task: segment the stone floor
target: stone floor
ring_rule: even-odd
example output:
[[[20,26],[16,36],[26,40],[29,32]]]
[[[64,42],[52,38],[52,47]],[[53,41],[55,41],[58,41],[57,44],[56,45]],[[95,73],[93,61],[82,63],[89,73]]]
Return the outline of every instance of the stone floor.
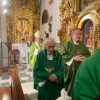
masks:
[[[30,99],[31,100],[36,100],[37,96],[37,92],[38,93],[34,88],[33,90],[33,78],[32,71],[29,71],[27,68],[26,64],[23,64],[19,66],[19,64],[15,65],[18,67],[19,72],[19,76],[23,90],[23,92],[28,94]],[[11,79],[9,75],[8,77],[8,75],[4,73],[5,74],[0,75],[0,87],[3,87],[11,85]]]
[[[26,64],[20,64],[22,65],[17,64],[16,66],[18,67],[19,73],[18,72],[21,83],[23,91],[26,95],[27,93],[29,97],[29,100],[37,100],[37,96],[38,92],[34,89],[33,88],[33,78],[32,71],[27,69],[27,68]],[[3,75],[0,75],[0,87],[3,87],[11,85],[11,79],[9,75],[8,77],[8,75],[4,73]],[[64,94],[62,91],[61,95],[62,96],[57,99],[58,100],[72,100],[65,94],[68,94],[64,92]]]

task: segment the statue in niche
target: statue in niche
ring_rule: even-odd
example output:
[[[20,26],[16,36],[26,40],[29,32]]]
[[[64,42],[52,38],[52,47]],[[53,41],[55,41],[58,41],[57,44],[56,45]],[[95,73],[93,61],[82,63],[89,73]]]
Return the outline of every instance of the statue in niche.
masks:
[[[92,54],[93,48],[93,24],[91,20],[85,20],[83,24],[83,39],[84,43],[86,46],[86,48],[87,46]]]
[[[19,18],[16,24],[16,33],[19,33],[23,35],[28,34],[29,34],[29,31],[30,27],[29,29],[30,24],[28,19],[26,18],[20,17],[22,18]]]

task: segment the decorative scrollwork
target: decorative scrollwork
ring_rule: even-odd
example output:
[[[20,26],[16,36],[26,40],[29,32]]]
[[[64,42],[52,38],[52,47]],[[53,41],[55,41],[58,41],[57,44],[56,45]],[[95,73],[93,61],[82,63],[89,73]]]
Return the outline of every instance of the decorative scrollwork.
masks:
[[[28,0],[20,0],[20,4],[24,7],[27,5]]]

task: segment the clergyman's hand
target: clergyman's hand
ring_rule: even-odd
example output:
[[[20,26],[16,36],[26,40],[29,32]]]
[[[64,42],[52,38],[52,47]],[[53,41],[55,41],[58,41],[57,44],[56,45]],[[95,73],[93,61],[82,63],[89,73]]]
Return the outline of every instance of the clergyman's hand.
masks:
[[[85,56],[81,56],[80,62],[81,61],[83,61],[87,58]]]
[[[81,62],[85,60],[86,58],[87,57],[80,55],[78,55],[74,57],[75,62],[76,61],[80,61]]]
[[[52,82],[56,82],[57,80],[57,76],[54,74],[53,74],[49,76],[48,80]]]

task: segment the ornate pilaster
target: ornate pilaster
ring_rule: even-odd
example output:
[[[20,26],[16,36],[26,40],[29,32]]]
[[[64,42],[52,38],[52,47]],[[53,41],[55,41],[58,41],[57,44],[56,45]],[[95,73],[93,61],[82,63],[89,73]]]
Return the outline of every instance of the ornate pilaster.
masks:
[[[94,36],[94,48],[100,48],[100,24],[98,25],[96,25]]]
[[[76,5],[76,0],[72,1],[74,0],[63,0],[61,1],[60,10],[60,16],[61,20],[60,18],[61,24],[62,25],[60,30],[58,31],[58,35],[60,39],[61,45],[67,40],[69,40],[70,36],[69,33],[70,35],[70,30],[73,28],[75,28],[77,23],[76,22],[78,18],[78,14],[79,15],[77,11],[76,13],[75,3]]]

